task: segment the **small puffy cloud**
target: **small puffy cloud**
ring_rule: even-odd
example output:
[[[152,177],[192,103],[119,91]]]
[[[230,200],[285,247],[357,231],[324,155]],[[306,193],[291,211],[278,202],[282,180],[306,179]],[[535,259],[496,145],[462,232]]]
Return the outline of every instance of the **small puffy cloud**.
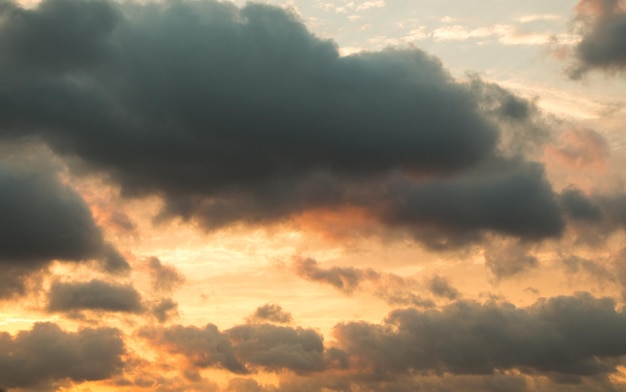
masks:
[[[529,245],[519,242],[504,242],[493,244],[486,248],[484,255],[485,264],[497,279],[509,278],[517,275],[537,267],[539,263],[538,259],[530,253]]]
[[[172,265],[163,264],[157,257],[151,257],[148,261],[148,270],[151,275],[152,285],[154,290],[159,292],[170,293],[185,282],[185,277]]]
[[[170,298],[163,298],[155,302],[155,304],[150,307],[151,314],[161,323],[163,323],[177,316],[178,316],[178,304]]]
[[[242,7],[217,1],[138,4],[117,3],[113,1],[45,0],[30,9],[5,0],[0,8],[0,138],[9,140],[25,136],[37,137],[63,157],[70,156],[83,173],[98,172],[119,185],[124,196],[158,195],[165,201],[159,219],[178,218],[195,221],[209,231],[238,223],[256,225],[287,220],[307,210],[361,208],[382,226],[414,232],[416,240],[434,248],[447,248],[478,240],[486,232],[535,240],[560,235],[562,223],[540,166],[501,157],[500,145],[512,128],[484,108],[487,97],[470,84],[456,81],[437,59],[420,50],[388,50],[340,56],[336,43],[315,37],[294,14],[274,6],[250,3]],[[501,107],[509,119],[528,131],[527,139],[535,139],[533,127],[525,127],[533,117],[523,101],[506,94],[491,94],[488,105]],[[488,175],[465,175],[478,172],[477,165],[496,161],[503,171]],[[353,7],[368,8],[385,4],[372,0]],[[426,173],[429,182],[415,173]]]
[[[366,270],[348,267],[347,268],[337,267],[332,267],[328,269],[321,268],[316,260],[308,258],[299,258],[294,261],[292,267],[297,275],[305,279],[329,284],[337,289],[347,293],[353,292],[363,281],[374,280],[378,279],[380,276],[377,272],[371,269]]]
[[[457,298],[460,294],[457,289],[453,287],[447,279],[438,275],[428,280],[427,285],[428,288],[435,296],[447,298],[452,300]]]
[[[435,303],[430,299],[422,297],[419,292],[428,290],[432,292],[432,288],[426,288],[415,279],[387,273],[378,272],[372,269],[362,269],[351,267],[335,267],[325,268],[312,258],[297,258],[292,265],[293,271],[300,277],[310,281],[327,284],[344,293],[349,295],[358,290],[370,290],[372,294],[391,305],[413,306],[423,308],[434,307]],[[449,296],[455,289],[450,286],[446,286],[443,279],[441,282],[436,282],[436,287],[442,293],[446,292]]]
[[[291,323],[293,319],[291,313],[284,311],[281,306],[277,304],[265,304],[265,305],[258,307],[255,311],[247,320],[252,323],[261,323],[265,322],[282,323]]]

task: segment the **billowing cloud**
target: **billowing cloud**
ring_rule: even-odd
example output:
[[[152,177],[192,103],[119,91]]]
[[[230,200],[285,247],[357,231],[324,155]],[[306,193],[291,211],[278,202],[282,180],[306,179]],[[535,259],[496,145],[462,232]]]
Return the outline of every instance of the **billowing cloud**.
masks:
[[[33,272],[43,269],[53,260],[76,262],[96,259],[101,261],[105,269],[112,271],[128,269],[128,264],[122,255],[111,245],[106,243],[100,230],[96,225],[89,209],[78,193],[68,186],[62,183],[55,172],[38,164],[11,163],[3,161],[0,165],[0,208],[3,212],[0,221],[0,265],[4,271],[1,279],[0,298],[23,294],[26,289],[24,280]]]
[[[203,328],[176,325],[168,328],[143,328],[139,333],[152,344],[170,353],[182,355],[190,366],[200,368],[214,367],[223,368],[235,373],[247,373],[252,369],[263,369],[271,371],[290,370],[303,373],[323,370],[325,362],[323,339],[317,332],[309,329],[285,327],[268,324],[249,324],[239,325],[224,331],[219,331],[215,325],[209,324]]]
[[[275,304],[265,304],[265,305],[258,307],[255,311],[247,320],[252,323],[261,322],[287,323],[287,324],[292,322],[292,314],[282,309],[281,305]]]
[[[310,329],[295,328],[265,324],[250,324],[237,326],[225,331],[233,343],[234,349],[240,359],[250,366],[276,371],[286,369],[298,372],[304,372],[321,371],[325,368],[323,339],[318,333]]]
[[[7,333],[0,333],[0,388],[35,388],[32,390],[47,390],[53,383],[67,379],[77,382],[108,379],[122,370],[124,364],[122,357],[126,352],[120,331],[111,328],[81,329],[76,332],[65,332],[54,323],[36,323],[31,330],[22,331],[12,336]]]
[[[620,359],[626,354],[626,346],[619,337],[626,326],[626,315],[622,310],[616,311],[614,301],[608,298],[595,298],[588,294],[582,293],[575,296],[544,299],[527,308],[518,308],[511,304],[479,303],[468,301],[458,301],[440,310],[423,312],[411,309],[393,311],[382,325],[359,322],[342,323],[335,327],[334,334],[338,347],[349,355],[352,366],[380,373],[403,373],[413,371],[428,373],[433,371],[457,374],[492,374],[495,370],[515,369],[532,374],[538,372],[548,375],[593,376],[615,372]]]
[[[48,310],[52,312],[67,312],[88,310],[99,311],[138,313],[142,312],[144,308],[142,304],[140,295],[132,285],[128,284],[116,284],[94,279],[88,282],[64,282],[56,281],[52,283],[48,296],[49,298]]]
[[[488,231],[529,239],[559,236],[562,226],[551,189],[538,165],[502,157],[500,149],[512,133],[527,132],[526,139],[534,138],[532,105],[514,95],[475,80],[467,84],[454,81],[438,60],[417,49],[392,50],[341,57],[335,44],[312,35],[292,13],[268,5],[248,4],[242,8],[214,1],[123,5],[110,1],[46,0],[31,10],[3,0],[0,53],[0,133],[6,138],[35,134],[62,155],[81,158],[82,168],[105,174],[121,185],[123,195],[160,195],[166,202],[160,216],[193,219],[210,229],[241,222],[254,224],[284,220],[306,210],[361,207],[383,225],[416,231],[415,238],[434,247],[460,246]],[[494,161],[488,174],[465,176],[468,168]]]
[[[626,3],[622,0],[580,0],[576,7],[576,19],[581,36],[581,41],[576,47],[576,53],[579,63],[572,72],[572,76],[579,77],[589,70],[594,69],[623,72],[626,68]]]

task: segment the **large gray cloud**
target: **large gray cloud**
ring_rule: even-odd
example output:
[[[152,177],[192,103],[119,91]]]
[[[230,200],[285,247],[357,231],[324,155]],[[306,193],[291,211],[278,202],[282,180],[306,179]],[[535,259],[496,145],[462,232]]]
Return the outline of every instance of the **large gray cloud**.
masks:
[[[561,375],[577,377],[601,375],[615,372],[620,359],[626,354],[626,345],[621,337],[626,326],[626,313],[615,309],[615,302],[607,298],[598,299],[584,293],[569,297],[557,297],[540,301],[528,308],[518,308],[511,304],[481,304],[469,301],[459,301],[438,311],[397,310],[391,313],[382,326],[361,322],[350,322],[337,325],[333,331],[338,347],[348,353],[354,366],[383,374],[415,371],[427,373],[434,372],[447,372],[455,374],[491,374],[497,369],[518,369],[529,374],[540,373],[555,377]]]
[[[22,331],[13,336],[4,332],[0,333],[0,388],[33,388],[33,390],[45,390],[56,382],[67,379],[77,382],[108,379],[122,370],[124,364],[122,357],[126,352],[120,331],[111,328],[83,329],[76,332],[65,332],[54,323],[36,323],[31,330]]]
[[[598,69],[612,71],[624,71],[626,67],[626,3],[622,0],[580,0],[576,8],[577,14],[577,20],[582,37],[576,48],[576,52],[579,63],[572,73],[573,77],[579,77],[589,69]]]
[[[228,338],[214,324],[208,324],[203,328],[177,325],[167,328],[143,327],[138,334],[148,340],[155,346],[163,349],[173,354],[180,354],[187,358],[189,365],[201,368],[212,367],[221,367],[236,373],[247,373],[247,369],[235,356],[232,345]]]
[[[154,345],[174,354],[180,354],[187,359],[189,365],[200,368],[213,367],[221,367],[236,373],[247,373],[254,369],[264,369],[270,371],[290,370],[301,373],[323,370],[326,364],[323,340],[318,333],[310,329],[285,327],[268,324],[243,324],[221,332],[216,326],[209,324],[203,328],[177,325],[165,328],[143,328],[140,334]]]
[[[449,247],[478,239],[484,230],[533,239],[558,236],[563,228],[552,192],[539,167],[500,156],[497,143],[525,137],[503,137],[502,124],[532,139],[537,132],[531,125],[534,107],[504,90],[475,80],[467,84],[456,82],[436,59],[419,50],[393,50],[340,57],[335,43],[314,37],[293,15],[275,7],[250,3],[242,8],[212,1],[122,5],[111,1],[46,0],[33,10],[2,0],[0,32],[0,133],[8,137],[36,134],[60,153],[81,158],[84,168],[104,172],[120,184],[125,195],[158,194],[166,199],[162,217],[179,216],[213,228],[238,222],[257,223],[283,219],[309,208],[356,206],[369,210],[381,224],[417,230],[416,238],[437,247]],[[464,178],[465,169],[486,161],[496,161],[488,175]],[[457,172],[455,177],[423,182],[423,175],[436,176]],[[425,234],[438,227],[432,239]]]
[[[124,285],[120,284],[116,284],[94,279],[88,282],[62,282],[56,281],[52,283],[48,297],[49,302],[48,306],[48,310],[52,312],[67,312],[88,310],[99,311],[139,313],[145,309],[141,302],[141,296],[132,285],[128,284]]]
[[[102,261],[105,268],[111,271],[127,269],[129,265],[114,247],[106,243],[100,230],[96,225],[89,209],[79,194],[67,185],[63,184],[53,170],[43,169],[41,165],[33,165],[18,163],[9,163],[2,161],[0,167],[0,265],[3,269],[0,290],[0,298],[24,293],[26,289],[25,280],[30,274],[45,267],[52,260],[77,262],[97,259]]]

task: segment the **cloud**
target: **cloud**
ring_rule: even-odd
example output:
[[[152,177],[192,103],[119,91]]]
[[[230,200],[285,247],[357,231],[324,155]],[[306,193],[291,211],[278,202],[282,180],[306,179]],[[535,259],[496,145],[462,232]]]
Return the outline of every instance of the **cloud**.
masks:
[[[224,332],[232,341],[236,354],[242,361],[250,366],[257,367],[272,371],[286,369],[298,372],[311,372],[324,370],[325,364],[323,339],[318,333],[310,329],[284,327],[267,324],[251,324],[236,326]]]
[[[469,84],[456,82],[435,58],[419,50],[392,50],[340,57],[336,44],[313,36],[293,14],[269,5],[249,4],[242,8],[214,1],[167,4],[120,4],[110,1],[45,0],[35,8],[27,9],[3,0],[0,54],[0,134],[9,139],[25,135],[37,135],[61,155],[78,158],[82,170],[103,173],[120,185],[124,196],[159,195],[165,202],[159,218],[193,219],[209,230],[238,223],[257,224],[286,220],[306,210],[362,207],[384,225],[428,232],[434,227],[460,235],[448,241],[442,232],[433,240],[417,234],[414,238],[441,247],[441,242],[463,244],[487,231],[533,239],[559,235],[561,226],[549,186],[538,166],[503,158],[499,146],[509,128],[483,109],[485,96]],[[521,99],[492,94],[491,101],[500,99],[512,122],[527,123],[532,116]],[[508,169],[492,176],[463,178],[468,168],[504,159]],[[472,201],[463,203],[454,196],[465,192]],[[493,214],[489,208],[495,199],[511,201],[498,203]],[[521,203],[524,214],[510,207]]]
[[[202,368],[213,367],[221,367],[235,373],[247,373],[247,369],[235,356],[230,340],[213,324],[208,324],[203,328],[177,325],[167,328],[143,327],[138,334],[149,341],[152,345],[172,354],[178,354],[186,358],[190,366]]]
[[[460,294],[457,289],[454,288],[446,278],[437,275],[432,278],[428,281],[428,287],[433,294],[439,297],[447,298],[452,300],[457,298]]]
[[[559,165],[565,165],[578,170],[590,167],[604,170],[610,153],[610,149],[606,140],[602,135],[592,129],[580,128],[573,128],[564,132],[560,135],[557,146],[546,146],[546,152],[549,158],[555,159]]]
[[[215,325],[209,324],[203,328],[176,325],[168,328],[143,327],[139,334],[153,345],[172,354],[182,355],[190,366],[199,368],[220,367],[235,373],[246,374],[252,369],[262,369],[270,371],[290,370],[301,373],[323,370],[325,363],[323,339],[318,333],[310,329],[284,327],[267,324],[249,324],[239,325],[224,331],[219,331]]]
[[[291,313],[284,311],[280,305],[276,304],[265,304],[265,305],[258,307],[255,311],[247,320],[253,323],[264,322],[285,323],[287,324],[293,321]]]
[[[150,310],[152,315],[156,318],[158,322],[163,323],[173,318],[178,316],[178,303],[170,298],[161,298],[153,304]]]
[[[581,38],[575,49],[576,57],[578,62],[571,72],[571,77],[578,78],[590,70],[595,69],[622,72],[626,66],[626,5],[623,0],[580,0],[576,7],[576,21]]]
[[[38,390],[44,390],[55,382],[67,379],[78,382],[107,379],[120,372],[124,365],[122,357],[126,352],[120,331],[112,328],[81,329],[76,332],[65,332],[54,323],[36,323],[31,330],[22,331],[12,336],[5,332],[0,334],[0,387],[9,388],[34,388]]]
[[[151,257],[148,261],[148,268],[151,275],[153,290],[161,292],[170,293],[185,282],[185,278],[174,266],[163,264],[157,257]]]
[[[320,267],[316,260],[308,258],[300,258],[295,260],[292,266],[297,275],[308,280],[321,282],[329,284],[337,289],[347,293],[351,293],[365,280],[377,280],[380,276],[377,272],[371,269],[364,269],[333,267],[326,269]]]
[[[374,295],[391,305],[400,305],[430,308],[435,306],[434,301],[421,296],[418,292],[428,290],[433,292],[432,287],[424,287],[415,279],[387,273],[381,273],[371,269],[362,269],[350,267],[337,267],[323,268],[316,260],[309,258],[296,258],[291,266],[296,275],[310,281],[327,284],[349,295],[358,290],[369,290]],[[442,294],[445,290],[445,279],[440,278],[442,281],[435,284]],[[448,295],[452,294],[455,289],[447,286]],[[432,282],[425,286],[432,286]]]
[[[584,292],[575,296],[544,299],[527,308],[518,308],[511,304],[479,303],[468,301],[458,301],[439,310],[420,311],[411,309],[393,311],[381,326],[364,322],[349,322],[336,325],[333,332],[338,348],[346,352],[351,360],[351,365],[364,370],[369,369],[375,373],[442,372],[453,374],[492,374],[495,370],[517,369],[524,373],[581,377],[609,374],[616,371],[617,360],[626,354],[626,345],[618,343],[626,323],[626,315],[621,311],[615,311],[615,301],[607,298],[596,298]]]
[[[178,316],[178,303],[169,298],[162,298],[155,303],[151,308],[151,312],[154,317],[161,323],[163,323],[177,316]]]
[[[142,304],[140,295],[132,285],[128,284],[124,285],[120,284],[116,284],[94,279],[88,282],[64,282],[56,281],[52,283],[48,297],[49,301],[48,310],[52,312],[67,312],[87,310],[115,312],[138,313],[142,312],[144,308]]]
[[[537,267],[539,263],[538,259],[530,253],[529,245],[524,243],[516,242],[504,242],[493,244],[486,248],[484,254],[485,264],[488,268],[498,280],[512,277]]]
[[[31,274],[44,269],[53,260],[73,262],[100,260],[105,270],[112,272],[129,269],[129,265],[121,254],[111,245],[106,243],[100,230],[96,225],[88,207],[78,193],[60,181],[56,172],[40,163],[26,163],[1,161],[0,166],[0,208],[3,212],[0,222],[0,264],[5,272],[2,278],[3,285],[0,289],[0,299],[24,294],[27,288],[25,280]]]

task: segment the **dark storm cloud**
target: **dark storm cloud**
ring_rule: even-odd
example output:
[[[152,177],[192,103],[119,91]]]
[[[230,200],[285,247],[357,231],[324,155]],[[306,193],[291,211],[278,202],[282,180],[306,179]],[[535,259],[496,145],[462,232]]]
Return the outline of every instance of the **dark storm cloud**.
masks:
[[[144,311],[140,295],[132,285],[128,284],[124,285],[120,284],[116,284],[94,279],[88,282],[61,282],[57,281],[52,283],[48,297],[49,302],[48,306],[48,310],[52,312],[66,312],[87,310],[117,312],[138,313]]]
[[[576,47],[576,53],[579,64],[572,70],[572,77],[578,77],[592,69],[599,69],[609,71],[624,71],[626,67],[626,3],[622,0],[581,0],[576,7],[576,21],[580,30],[581,40]]]
[[[115,248],[105,242],[101,232],[95,223],[88,207],[78,193],[68,186],[62,183],[54,171],[40,167],[30,167],[25,164],[12,164],[0,161],[0,265],[3,271],[0,299],[25,293],[25,279],[33,272],[44,269],[53,260],[69,261],[76,262],[97,259],[101,261],[105,269],[112,272],[128,269],[128,264]]]
[[[382,326],[361,322],[350,322],[337,325],[333,330],[338,347],[348,354],[354,366],[380,373],[429,372],[435,371],[456,374],[491,374],[497,369],[518,369],[525,373],[534,374],[538,372],[550,376],[564,375],[575,377],[605,375],[615,371],[620,359],[626,354],[626,344],[621,337],[626,326],[626,313],[615,310],[615,302],[607,298],[598,299],[584,293],[569,297],[557,297],[540,301],[527,308],[518,308],[511,304],[479,303],[467,301],[458,301],[438,311],[397,310],[391,313]]]
[[[265,304],[265,305],[258,307],[252,315],[248,318],[249,322],[263,322],[286,323],[291,323],[293,319],[291,313],[283,310],[281,306],[277,304]]]
[[[76,332],[65,332],[53,323],[36,323],[30,331],[22,331],[13,336],[6,333],[0,333],[0,387],[9,388],[34,388],[31,390],[47,390],[46,387],[57,381],[68,379],[77,382],[108,379],[122,370],[123,366],[122,356],[126,353],[120,331],[111,328],[81,329]]]
[[[250,3],[241,9],[231,4],[211,1],[121,5],[111,1],[46,0],[34,9],[25,9],[4,0],[0,9],[2,34],[0,78],[0,132],[9,138],[36,134],[61,154],[82,158],[82,168],[105,173],[120,184],[125,195],[157,194],[166,200],[160,218],[177,217],[196,220],[209,229],[240,222],[261,223],[285,219],[306,209],[356,206],[367,210],[384,225],[423,229],[415,238],[436,247],[450,247],[478,239],[484,230],[531,239],[558,236],[562,225],[552,199],[552,193],[539,167],[508,159],[504,172],[463,179],[464,170],[485,161],[502,160],[497,143],[536,138],[533,126],[534,106],[502,89],[475,79],[467,84],[455,82],[436,59],[419,50],[391,50],[340,57],[335,44],[315,37],[292,14],[271,6]],[[457,173],[456,177],[423,183],[420,174],[437,175]],[[402,173],[402,184],[393,184],[391,173]],[[433,226],[455,234],[437,233],[427,238]]]

